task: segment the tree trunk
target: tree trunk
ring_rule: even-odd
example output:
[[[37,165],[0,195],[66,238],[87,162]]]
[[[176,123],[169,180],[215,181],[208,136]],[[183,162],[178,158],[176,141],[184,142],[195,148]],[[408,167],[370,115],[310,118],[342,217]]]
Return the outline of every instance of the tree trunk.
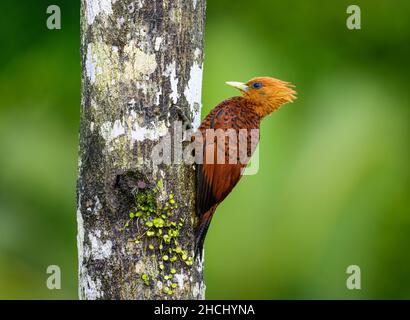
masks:
[[[198,128],[200,120],[205,0],[82,0],[81,17],[82,90],[79,163],[79,176],[77,186],[78,211],[79,295],[81,299],[203,299],[205,290],[203,279],[203,261],[193,260],[195,216],[195,172],[193,166],[174,160],[172,165],[166,160],[156,167],[151,152],[156,150],[159,142],[164,140],[166,148],[171,145],[171,137],[178,137],[173,125],[181,121],[184,127]],[[172,145],[178,150],[177,138]]]

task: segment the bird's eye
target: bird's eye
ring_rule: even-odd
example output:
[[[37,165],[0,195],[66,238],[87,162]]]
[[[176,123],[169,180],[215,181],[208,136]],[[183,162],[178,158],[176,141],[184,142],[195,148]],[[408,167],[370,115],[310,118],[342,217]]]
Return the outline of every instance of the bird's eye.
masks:
[[[252,87],[255,89],[259,89],[263,87],[262,83],[258,82],[256,82],[252,84]]]

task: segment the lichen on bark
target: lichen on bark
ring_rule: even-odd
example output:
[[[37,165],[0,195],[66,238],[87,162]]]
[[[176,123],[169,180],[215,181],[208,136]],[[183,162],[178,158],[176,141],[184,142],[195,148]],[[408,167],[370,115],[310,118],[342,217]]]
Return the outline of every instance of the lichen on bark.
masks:
[[[135,208],[136,194],[146,188],[155,188],[156,182],[163,181],[162,191],[154,194],[159,205],[164,202],[164,196],[172,194],[179,206],[174,211],[175,219],[184,218],[186,222],[182,229],[178,240],[192,255],[194,239],[195,176],[193,167],[182,163],[153,167],[151,151],[168,132],[175,122],[181,121],[187,126],[196,128],[200,120],[204,22],[205,18],[205,0],[136,0],[81,0],[81,32],[82,88],[79,164],[77,191],[78,250],[79,254],[79,295],[81,299],[204,299],[203,261],[195,261],[192,267],[180,261],[176,264],[178,270],[173,277],[177,285],[172,294],[165,294],[153,277],[147,282],[144,274],[155,275],[161,272],[157,263],[159,250],[146,250],[147,239],[136,243],[132,240],[138,232],[138,224],[131,223],[124,229],[130,214]]]

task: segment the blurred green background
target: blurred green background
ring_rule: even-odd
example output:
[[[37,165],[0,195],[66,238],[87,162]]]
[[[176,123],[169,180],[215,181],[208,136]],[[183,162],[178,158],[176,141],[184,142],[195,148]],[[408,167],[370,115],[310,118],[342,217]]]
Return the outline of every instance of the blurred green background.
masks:
[[[258,175],[245,177],[217,212],[206,241],[206,267],[207,298],[328,299],[410,298],[410,183],[409,158],[410,6],[409,1],[354,1],[362,8],[362,31],[349,31],[346,27],[346,8],[352,1],[208,0],[203,99],[203,115],[222,100],[237,93],[223,83],[228,80],[245,81],[254,76],[269,75],[296,83],[299,99],[294,104],[286,106],[264,121],[261,134],[260,169]],[[72,1],[27,1],[2,1],[0,25],[1,44],[0,57],[0,298],[47,299],[77,299],[77,271],[75,199],[80,98],[79,3]],[[60,5],[62,12],[62,30],[50,31],[46,28],[46,7],[51,4]],[[62,291],[46,289],[46,267],[53,263],[62,268]],[[346,288],[346,267],[354,264],[360,266],[362,273],[362,291],[351,291]]]

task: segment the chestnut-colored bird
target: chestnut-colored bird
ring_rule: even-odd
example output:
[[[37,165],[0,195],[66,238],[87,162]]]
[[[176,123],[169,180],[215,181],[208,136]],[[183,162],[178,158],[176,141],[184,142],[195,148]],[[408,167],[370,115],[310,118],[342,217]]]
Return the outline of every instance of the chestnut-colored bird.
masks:
[[[226,82],[231,86],[240,90],[242,96],[233,97],[222,102],[209,113],[200,125],[198,133],[202,133],[203,141],[203,163],[197,164],[197,205],[196,212],[199,220],[196,234],[195,255],[202,256],[204,240],[212,218],[218,205],[224,200],[241,178],[242,170],[247,166],[247,161],[232,162],[229,151],[233,146],[229,142],[228,134],[225,138],[225,146],[220,146],[214,136],[209,140],[207,133],[211,129],[217,130],[221,129],[225,131],[233,128],[239,137],[239,130],[247,129],[247,137],[246,148],[242,148],[249,158],[253,153],[259,140],[259,133],[256,143],[252,143],[250,133],[252,129],[259,129],[261,120],[265,117],[278,109],[285,103],[294,102],[296,93],[291,83],[268,77],[258,77],[250,80],[246,83],[234,82]],[[242,159],[240,143],[240,139],[236,139],[234,148],[235,160]],[[218,156],[218,149],[222,151],[222,164]]]

